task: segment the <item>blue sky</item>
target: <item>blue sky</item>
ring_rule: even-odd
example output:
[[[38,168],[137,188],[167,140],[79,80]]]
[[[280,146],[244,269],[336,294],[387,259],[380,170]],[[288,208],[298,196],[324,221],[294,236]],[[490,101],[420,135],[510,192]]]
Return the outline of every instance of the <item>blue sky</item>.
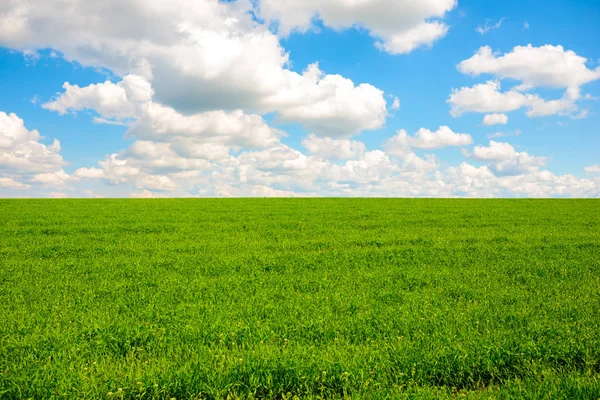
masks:
[[[47,0],[31,0],[0,5],[0,97],[0,197],[116,197],[257,196],[598,197],[600,193],[600,45],[600,3],[593,1],[502,1],[431,0],[417,6],[402,0],[364,0],[361,5],[349,0],[295,2],[266,0],[256,2],[199,0],[194,8],[185,0],[107,2],[97,7],[87,0],[75,0],[71,10],[62,10]],[[490,125],[482,123],[485,115],[507,122]]]

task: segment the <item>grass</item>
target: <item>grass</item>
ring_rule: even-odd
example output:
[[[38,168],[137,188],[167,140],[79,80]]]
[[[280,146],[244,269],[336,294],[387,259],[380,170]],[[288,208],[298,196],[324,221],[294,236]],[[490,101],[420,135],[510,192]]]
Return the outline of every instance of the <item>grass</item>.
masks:
[[[0,200],[0,398],[162,399],[283,398],[529,398],[600,399],[600,200],[411,200],[389,199],[184,199],[180,200]]]

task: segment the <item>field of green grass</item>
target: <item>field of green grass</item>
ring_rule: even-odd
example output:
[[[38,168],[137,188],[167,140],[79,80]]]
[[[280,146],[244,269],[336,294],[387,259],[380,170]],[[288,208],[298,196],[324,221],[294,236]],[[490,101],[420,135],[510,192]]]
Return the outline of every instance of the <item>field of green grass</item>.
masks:
[[[323,398],[529,398],[600,399],[600,201],[596,200],[219,199],[183,199],[179,200],[0,200],[0,399],[38,398],[119,399]]]

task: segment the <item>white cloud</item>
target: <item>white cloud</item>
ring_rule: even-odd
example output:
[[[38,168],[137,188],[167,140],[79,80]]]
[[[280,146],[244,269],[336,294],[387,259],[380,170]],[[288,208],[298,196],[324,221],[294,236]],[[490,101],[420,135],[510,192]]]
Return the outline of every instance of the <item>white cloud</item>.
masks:
[[[337,140],[335,139],[318,137],[313,134],[311,134],[302,141],[302,145],[307,149],[309,154],[323,159],[334,160],[352,159],[358,157],[366,152],[366,146],[361,142],[352,140],[342,139]]]
[[[131,198],[161,198],[166,197],[162,194],[158,194],[153,192],[146,189],[144,189],[139,192],[132,192],[130,195]]]
[[[65,198],[69,198],[69,196],[67,193],[59,192],[50,192],[49,194],[48,192],[48,196],[52,198],[56,198],[58,199]]]
[[[584,168],[585,172],[589,174],[600,174],[600,165],[594,165],[590,166]]]
[[[465,74],[476,76],[483,74],[491,74],[500,79],[512,79],[522,82],[507,92],[500,92],[500,81],[494,80],[473,86],[472,88],[464,87],[459,90],[453,90],[448,102],[451,106],[451,114],[456,117],[465,112],[505,112],[527,107],[527,116],[533,117],[557,114],[570,116],[574,118],[584,118],[588,113],[584,110],[580,112],[576,103],[581,97],[581,85],[600,79],[600,67],[593,70],[586,67],[587,59],[570,50],[566,50],[561,46],[546,45],[534,48],[531,44],[526,46],[515,46],[511,52],[502,55],[494,53],[489,46],[481,47],[474,56],[461,62],[458,67],[459,71]],[[537,87],[564,88],[565,92],[561,99],[545,100],[538,95],[525,93]]]
[[[129,134],[148,139],[169,136],[196,136],[213,137],[215,141],[236,147],[258,147],[274,144],[281,133],[268,127],[259,115],[246,115],[240,110],[229,112],[220,110],[185,115],[168,106],[153,102],[153,89],[145,79],[139,76],[127,75],[118,83],[106,82],[82,88],[65,83],[65,91],[43,107],[62,113],[89,109],[97,111],[103,118],[94,121],[121,124],[125,119],[130,127]],[[367,84],[356,86],[349,80],[337,75],[324,75],[314,63],[298,80],[303,81],[282,90],[276,95],[264,101],[279,105],[278,120],[282,122],[297,122],[324,136],[350,136],[366,129],[378,129],[384,124],[387,113],[383,92]]]
[[[582,110],[583,114],[578,112],[578,108],[575,102],[580,97],[578,89],[572,90],[568,89],[563,97],[559,99],[546,101],[536,96],[530,97],[529,109],[526,114],[530,117],[547,116],[556,114],[565,115],[569,115],[573,118],[583,118],[587,115],[586,110]]]
[[[472,87],[463,87],[460,89],[453,89],[452,93],[447,101],[451,106],[450,114],[456,117],[461,115],[466,112],[478,112],[482,113],[499,112],[506,112],[516,110],[528,104],[528,96],[516,91],[500,92],[500,81],[489,81],[483,84],[477,84]]]
[[[383,146],[386,151],[393,155],[401,157],[411,152],[409,148],[428,149],[435,149],[452,146],[465,146],[473,143],[471,135],[460,133],[454,133],[448,126],[440,126],[438,130],[434,132],[424,128],[419,129],[414,136],[409,136],[405,130],[401,130],[393,137],[387,140]]]
[[[451,94],[447,102],[451,107],[450,112],[452,116],[457,117],[467,112],[492,113],[501,113],[513,111],[522,108],[527,108],[526,114],[530,117],[546,116],[554,114],[567,115],[572,115],[577,111],[577,107],[575,103],[578,97],[578,91],[567,90],[561,99],[547,101],[541,98],[537,95],[523,93],[514,89],[504,92],[500,91],[501,86],[499,81],[493,80],[481,84],[477,84],[472,87],[463,87],[459,89],[453,89]]]
[[[245,151],[237,155],[208,164],[203,168],[162,171],[153,169],[150,149],[141,155],[136,150],[136,158],[130,149],[110,157],[101,164],[105,175],[102,182],[131,188],[129,194],[154,196],[159,192],[171,196],[311,196],[481,196],[595,196],[600,187],[598,182],[567,176],[556,176],[539,168],[545,161],[540,157],[533,157],[524,152],[518,152],[511,146],[491,142],[489,147],[477,146],[472,157],[488,164],[478,167],[465,163],[442,171],[436,156],[430,155],[420,158],[410,150],[397,158],[386,151],[376,150],[361,152],[341,163],[333,163],[318,155],[308,155],[282,144],[266,149]],[[333,147],[341,145],[334,140]]]
[[[118,126],[128,126],[131,124],[130,123],[126,121],[122,121],[114,119],[109,119],[101,117],[93,117],[92,122],[95,124],[115,125]]]
[[[503,124],[504,125],[508,123],[508,116],[505,114],[492,113],[494,114],[488,114],[484,116],[483,120],[483,124],[487,126],[499,124]]]
[[[122,82],[115,84],[109,81],[102,83],[90,85],[82,88],[77,85],[72,85],[67,82],[63,83],[64,93],[57,95],[56,99],[42,105],[43,108],[57,112],[63,115],[69,111],[80,111],[86,109],[91,109],[96,111],[101,115],[105,117],[110,117],[118,119],[131,118],[135,116],[135,103],[127,98],[127,93],[123,87],[125,80],[136,79],[140,77],[127,75]]]
[[[60,142],[55,139],[51,145],[46,145],[39,142],[42,138],[37,130],[28,130],[25,126],[23,120],[13,113],[10,114],[0,111],[0,176],[4,170],[24,176],[31,173],[54,171],[61,169],[66,164],[59,153],[60,149]]]
[[[546,161],[546,157],[535,157],[530,155],[526,152],[517,152],[513,146],[508,143],[501,142],[497,142],[490,140],[488,147],[479,146],[475,146],[472,153],[471,158],[482,161],[486,161],[490,162],[489,167],[496,175],[504,176],[509,175],[519,175],[525,173],[529,173],[537,171],[539,167],[545,165]]]
[[[6,177],[0,177],[0,187],[5,188],[18,190],[22,190],[30,188],[30,185],[21,183],[22,182],[15,181],[14,179]]]
[[[457,167],[450,167],[445,178],[453,188],[452,192],[458,195],[476,197],[492,197],[501,191],[497,184],[497,177],[491,172],[487,166],[477,167],[464,162]]]
[[[517,154],[517,153],[513,146],[508,143],[490,141],[489,147],[477,146],[473,149],[473,158],[478,160],[493,161],[505,161],[514,158]]]
[[[24,125],[24,121],[15,114],[14,113],[8,114],[0,111],[0,149],[8,149],[13,148],[16,146],[28,142],[40,140],[40,133],[36,130],[27,130]]]
[[[127,135],[142,139],[162,141],[177,141],[182,152],[198,152],[203,145],[208,151],[205,157],[210,157],[211,150],[215,150],[216,146],[243,147],[255,148],[275,144],[282,133],[269,127],[260,116],[244,114],[241,110],[227,112],[219,110],[187,115],[182,114],[170,107],[152,102],[153,89],[143,77],[127,75],[118,83],[107,82],[82,88],[74,85],[65,84],[66,91],[51,102],[44,104],[44,107],[62,113],[87,109],[95,110],[104,118],[118,123],[123,119],[129,121]]]
[[[526,30],[528,30],[530,27],[530,25],[526,20],[523,25],[523,29]]]
[[[275,95],[266,100],[266,104],[272,104],[274,108],[278,110],[278,122],[295,122],[303,124],[308,130],[323,136],[340,137],[347,137],[359,133],[364,130],[372,130],[382,128],[387,115],[387,106],[382,91],[369,84],[354,85],[352,81],[339,75],[325,75],[316,63],[308,66],[303,75],[295,77],[292,85],[283,88]]]
[[[96,193],[92,190],[87,189],[82,192],[86,197],[93,198],[103,198],[103,196]]]
[[[489,135],[487,137],[491,139],[501,137],[505,137],[518,136],[523,132],[519,129],[517,129],[511,132],[496,132]]]
[[[132,166],[130,161],[119,159],[117,154],[112,154],[103,161],[99,161],[99,165],[101,166],[104,175],[107,180],[113,184],[126,183],[131,177],[137,177],[141,172],[139,168]]]
[[[120,193],[136,196],[257,196],[330,195],[385,196],[524,195],[597,195],[599,182],[567,176],[555,176],[539,169],[544,160],[513,149],[509,158],[481,160],[489,165],[476,167],[466,164],[442,170],[435,154],[417,156],[413,150],[467,145],[473,141],[469,135],[455,133],[445,126],[434,132],[422,128],[413,136],[398,134],[381,149],[367,150],[365,144],[349,137],[384,126],[388,110],[397,109],[401,103],[373,86],[321,71],[317,63],[310,64],[302,74],[292,71],[289,56],[274,33],[251,15],[251,1],[177,0],[69,1],[69,8],[57,0],[28,0],[26,5],[21,2],[0,2],[0,45],[33,54],[39,49],[50,49],[57,56],[89,66],[107,68],[122,80],[81,87],[65,83],[62,93],[43,106],[61,114],[91,110],[93,122],[128,126],[127,136],[134,140],[126,149],[107,156],[96,165],[77,169],[72,175],[65,173],[58,140],[47,146],[36,130],[27,130],[21,120],[12,114],[0,113],[0,185],[8,195],[12,189],[33,190],[39,187],[58,187],[73,195],[72,185],[93,186],[93,195]],[[369,31],[381,50],[401,54],[434,43],[449,30],[441,19],[456,6],[456,0],[399,1],[383,0],[267,1],[273,9],[260,11],[280,23],[281,31],[308,28],[316,14],[325,25],[337,29],[355,27]],[[490,113],[509,98],[512,109],[523,108],[533,115],[561,112],[582,114],[572,106],[579,97],[579,85],[569,85],[562,99],[547,101],[527,92],[538,80],[523,75],[520,86],[501,94],[499,85],[490,93],[496,100],[486,100]],[[280,143],[284,133],[269,126],[262,116],[270,112],[278,121],[302,124],[311,134],[303,141],[306,153]],[[471,111],[479,100],[456,101],[457,113]],[[492,74],[502,80],[510,69],[505,66]],[[486,154],[480,149],[472,153]]]
[[[104,174],[102,169],[91,167],[93,168],[80,168],[76,170],[72,175],[76,178],[85,179],[96,179],[103,178]]]
[[[225,146],[253,148],[258,148],[268,146],[277,143],[282,132],[269,127],[259,115],[248,115],[239,110],[231,112],[220,111],[212,111],[196,114],[184,115],[171,108],[152,103],[141,110],[139,118],[127,131],[127,135],[141,139],[156,140],[170,140],[178,138],[198,139],[205,143],[219,144]]]
[[[139,176],[135,181],[135,185],[139,188],[147,189],[155,191],[164,192],[175,191],[178,187],[177,183],[175,182],[169,177],[165,175],[148,175],[144,174]]]
[[[458,67],[460,72],[471,75],[492,74],[502,79],[509,78],[519,80],[524,84],[532,87],[577,88],[589,82],[600,79],[600,66],[594,70],[588,69],[586,65],[587,59],[570,50],[566,50],[561,46],[544,45],[536,48],[530,44],[526,46],[517,46],[510,52],[503,55],[494,54],[489,46],[481,47],[474,56],[461,62]]]
[[[476,28],[476,31],[481,35],[483,35],[492,30],[499,29],[501,26],[505,18],[503,17],[496,23],[492,25],[490,25],[490,20],[486,20],[484,24],[484,26],[480,26]]]
[[[118,155],[118,159],[128,160],[130,166],[134,167],[151,174],[159,173],[164,174],[169,172],[186,171],[194,170],[199,171],[207,169],[211,163],[204,158],[219,159],[224,159],[228,157],[228,148],[224,148],[208,144],[204,144],[194,147],[194,145],[187,146],[185,142],[166,143],[147,141],[136,141],[125,151]],[[178,154],[174,149],[178,149],[178,145],[182,146],[181,154]]]
[[[260,15],[269,20],[274,20],[278,22],[280,33],[287,34],[293,30],[300,31],[305,31],[312,28],[314,18],[320,19],[324,25],[338,30],[353,27],[365,27],[377,41],[377,46],[383,50],[393,54],[400,54],[407,53],[419,47],[431,45],[446,34],[448,30],[448,26],[439,20],[443,17],[457,5],[457,0],[432,0],[417,2],[406,0],[379,0],[367,1],[341,0],[306,0],[302,1],[288,0],[261,0],[260,5]]]
[[[51,187],[62,187],[66,185],[70,177],[64,170],[58,170],[58,171],[46,173],[42,173],[36,174],[32,180],[32,182],[39,183],[44,186]]]
[[[449,28],[445,23],[437,22],[423,22],[406,31],[399,35],[395,35],[385,38],[381,41],[376,42],[376,46],[381,50],[393,54],[404,54],[409,53],[415,49],[421,47],[432,47],[433,43],[447,34]]]
[[[394,96],[392,96],[393,101],[391,106],[390,107],[391,110],[396,110],[400,109],[400,100],[398,97]]]
[[[277,112],[281,120],[304,124],[310,131],[324,135],[349,136],[365,129],[381,128],[387,114],[383,92],[366,83],[358,84],[340,76],[323,74],[315,65],[302,75],[289,70],[289,56],[281,46],[278,39],[266,26],[255,21],[249,12],[252,8],[250,1],[220,2],[212,0],[152,0],[145,2],[126,0],[111,5],[112,0],[100,7],[86,0],[72,0],[65,9],[57,0],[29,0],[26,8],[20,3],[9,2],[0,7],[0,45],[21,50],[28,48],[53,48],[69,60],[75,60],[86,66],[104,67],[125,78],[118,85],[107,82],[82,88],[65,83],[65,93],[45,107],[63,113],[69,110],[94,109],[102,116],[94,120],[99,123],[124,123],[124,119],[135,113],[130,102],[147,102],[147,98],[126,97],[134,92],[133,88],[125,87],[133,77],[143,77],[155,92],[155,102],[174,109],[184,115],[217,110],[230,111],[240,109],[252,113]],[[141,87],[140,96],[148,96],[148,91]]]
[[[418,130],[415,137],[409,139],[410,146],[415,148],[426,149],[434,149],[452,146],[464,146],[473,143],[473,141],[470,135],[461,133],[454,133],[448,126],[440,126],[437,131],[433,132],[424,128]]]
[[[583,197],[596,196],[598,189],[598,184],[588,179],[580,179],[570,175],[557,176],[548,171],[535,171],[517,175],[497,176],[492,173],[487,166],[477,167],[463,162],[459,167],[451,167],[444,178],[448,185],[452,186],[454,194],[475,197],[505,196],[510,195],[520,197]]]
[[[536,197],[583,197],[594,196],[598,191],[598,185],[589,179],[580,179],[571,175],[566,175],[558,176],[546,170],[523,175],[503,177],[499,178],[498,184],[505,189],[519,196]]]
[[[277,197],[300,197],[304,194],[300,194],[293,191],[281,190],[276,189],[266,186],[257,186],[250,191],[250,197],[270,197],[268,198]]]

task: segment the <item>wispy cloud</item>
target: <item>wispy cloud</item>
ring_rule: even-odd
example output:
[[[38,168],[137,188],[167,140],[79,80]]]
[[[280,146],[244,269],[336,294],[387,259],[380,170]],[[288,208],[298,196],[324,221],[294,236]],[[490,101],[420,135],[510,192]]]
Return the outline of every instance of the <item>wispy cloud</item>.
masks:
[[[94,117],[92,121],[95,124],[105,124],[109,125],[126,126],[130,126],[132,122],[128,121],[125,121],[113,119],[109,119],[100,117]]]
[[[487,136],[489,137],[487,138],[491,139],[495,138],[504,137],[518,136],[520,135],[522,131],[519,129],[516,130],[511,132],[496,132]]]
[[[496,24],[492,25],[490,25],[490,19],[486,19],[485,22],[484,27],[480,26],[476,28],[476,31],[482,35],[483,35],[490,31],[490,30],[499,29],[505,19],[503,16]]]

